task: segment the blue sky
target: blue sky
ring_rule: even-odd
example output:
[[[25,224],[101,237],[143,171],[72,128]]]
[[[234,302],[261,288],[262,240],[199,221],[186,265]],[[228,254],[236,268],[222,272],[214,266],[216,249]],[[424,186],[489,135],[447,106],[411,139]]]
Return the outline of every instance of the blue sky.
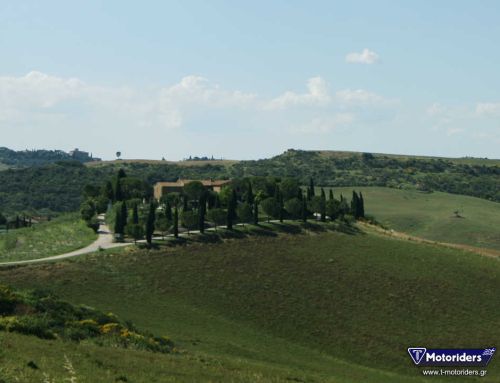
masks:
[[[156,158],[179,159],[191,155],[213,155],[228,158],[261,158],[275,155],[288,148],[345,150],[451,156],[500,157],[500,49],[500,3],[496,1],[263,1],[243,2],[223,1],[5,1],[0,4],[0,145],[18,149],[33,148],[70,149],[77,146],[109,159],[119,149],[125,158]]]

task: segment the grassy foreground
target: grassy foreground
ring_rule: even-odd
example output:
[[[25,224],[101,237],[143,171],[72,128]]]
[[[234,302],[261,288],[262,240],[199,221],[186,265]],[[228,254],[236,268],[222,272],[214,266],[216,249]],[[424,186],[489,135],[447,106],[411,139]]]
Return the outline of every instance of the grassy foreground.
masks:
[[[87,227],[84,221],[82,221],[77,213],[72,213],[59,216],[51,221],[33,225],[32,227],[19,229],[0,234],[0,262],[34,259],[61,254],[75,250],[86,246],[94,241],[97,237],[93,230]]]
[[[370,382],[410,382],[427,381],[410,362],[405,349],[410,346],[443,347],[482,347],[498,345],[500,341],[500,325],[498,321],[500,266],[498,260],[436,246],[400,241],[368,234],[351,235],[340,233],[325,232],[318,234],[271,237],[254,237],[211,244],[196,244],[153,251],[125,249],[54,264],[24,266],[0,270],[0,281],[21,288],[44,287],[73,303],[84,303],[106,312],[111,311],[145,329],[160,334],[168,334],[184,353],[180,356],[162,355],[143,356],[140,351],[99,349],[92,345],[81,344],[76,348],[53,341],[50,353],[37,352],[42,341],[29,339],[13,334],[3,334],[1,340],[10,344],[11,353],[3,353],[1,364],[26,374],[35,374],[26,365],[28,356],[47,371],[62,365],[61,355],[68,354],[81,381],[104,382],[111,371],[115,378],[123,375],[133,382],[196,381],[237,381]],[[500,364],[494,359],[483,382],[496,382],[500,375]],[[130,369],[144,358],[144,378]],[[476,381],[473,377],[454,381]],[[62,367],[55,368],[64,377]]]
[[[354,187],[363,193],[366,213],[373,215],[384,225],[395,230],[432,240],[496,249],[500,249],[500,204],[473,197],[438,192],[426,193],[414,190],[403,190],[380,187]],[[353,188],[333,188],[337,199],[341,193],[350,200]],[[456,217],[454,212],[458,210],[460,217]]]

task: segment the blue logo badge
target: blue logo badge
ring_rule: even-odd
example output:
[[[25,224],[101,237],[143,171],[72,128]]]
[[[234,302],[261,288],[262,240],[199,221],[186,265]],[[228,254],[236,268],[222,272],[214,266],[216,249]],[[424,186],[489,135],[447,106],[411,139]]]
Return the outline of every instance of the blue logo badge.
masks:
[[[465,366],[486,367],[493,357],[497,348],[493,347],[477,349],[429,349],[422,347],[411,347],[407,350],[415,365],[420,366]]]
[[[415,347],[413,348],[408,348],[408,352],[410,355],[413,361],[416,365],[420,365],[419,364],[427,350],[426,348],[419,347]]]

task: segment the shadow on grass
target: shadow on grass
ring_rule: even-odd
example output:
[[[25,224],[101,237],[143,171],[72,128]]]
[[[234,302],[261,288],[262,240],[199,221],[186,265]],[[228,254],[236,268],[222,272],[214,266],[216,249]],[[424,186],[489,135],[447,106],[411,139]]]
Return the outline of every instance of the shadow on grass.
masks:
[[[343,222],[339,222],[336,229],[339,232],[350,235],[355,235],[364,234],[364,232],[357,227],[354,226],[348,223]]]
[[[304,229],[310,231],[318,233],[327,231],[327,227],[323,224],[308,221],[304,223],[303,222],[302,226]]]
[[[291,224],[283,222],[284,223],[272,223],[272,226],[274,230],[280,232],[288,234],[299,234],[302,232],[302,228],[299,226],[295,224]]]
[[[220,237],[220,232],[206,232],[202,235],[198,235],[195,237],[194,235],[191,239],[195,242],[200,243],[218,243],[222,242],[221,235]]]
[[[260,225],[252,225],[249,229],[249,234],[253,236],[274,237],[276,237],[278,234],[275,232]]]

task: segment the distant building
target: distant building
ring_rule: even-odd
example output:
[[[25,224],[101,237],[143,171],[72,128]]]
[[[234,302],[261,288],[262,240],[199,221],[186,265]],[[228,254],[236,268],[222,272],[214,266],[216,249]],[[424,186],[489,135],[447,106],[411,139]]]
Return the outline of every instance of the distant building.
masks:
[[[93,157],[91,153],[84,151],[82,151],[77,148],[73,150],[69,151],[69,154],[73,159],[84,162],[93,161],[101,161],[101,159],[96,157]]]
[[[154,186],[154,197],[158,200],[165,194],[173,192],[182,192],[183,187],[187,184],[194,181],[199,181],[204,185],[206,189],[214,191],[219,193],[224,185],[230,184],[231,180],[211,180],[213,179],[205,180],[192,180],[180,179],[174,182],[157,182]]]

